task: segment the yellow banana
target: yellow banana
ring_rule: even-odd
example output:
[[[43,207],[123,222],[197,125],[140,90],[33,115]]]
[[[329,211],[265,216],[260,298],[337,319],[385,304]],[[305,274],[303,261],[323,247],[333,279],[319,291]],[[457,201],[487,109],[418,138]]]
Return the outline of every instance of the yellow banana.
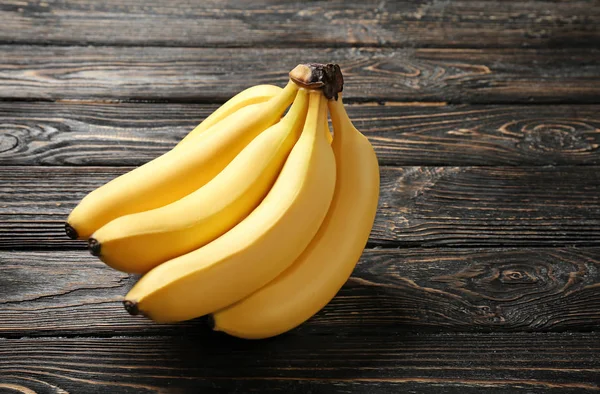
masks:
[[[308,103],[308,93],[302,88],[298,93],[290,110],[282,120],[260,134],[242,150],[225,169],[203,187],[175,202],[156,209],[120,217],[110,222],[94,233],[90,239],[90,245],[94,245],[102,260],[111,267],[125,272],[144,273],[162,262],[187,253],[208,243],[232,228],[251,212],[261,201],[271,188],[287,157],[300,135],[305,121]]]
[[[333,149],[336,158],[337,170],[335,194],[330,208],[324,221],[315,237],[299,258],[282,274],[250,296],[229,307],[213,314],[212,319],[215,330],[222,331],[238,337],[254,339],[270,337],[283,333],[301,324],[320,310],[332,299],[349,277],[362,253],[372,227],[377,207],[379,191],[379,170],[376,156],[370,143],[352,124],[340,100],[330,101],[329,106],[334,130]]]
[[[203,121],[185,137],[179,142],[178,146],[185,143],[189,142],[191,138],[201,133],[238,110],[249,105],[266,102],[281,92],[281,88],[277,86],[264,84],[251,87],[237,94],[221,106]]]
[[[330,144],[332,143],[333,139],[329,126],[327,116],[325,116],[324,121],[324,128],[327,140]]]
[[[113,180],[88,194],[71,213],[65,226],[67,234],[72,238],[87,238],[95,231],[115,218],[128,214],[140,212],[160,207],[176,201],[203,186],[222,170],[250,141],[268,127],[277,122],[285,110],[293,100],[299,87],[291,80],[282,91],[265,103],[257,104],[258,108],[245,106],[203,132],[191,137],[189,142],[168,152],[146,164]]]
[[[325,136],[323,116],[327,113],[326,101],[321,91],[311,91],[309,99],[309,109],[302,134],[292,150],[271,190],[255,210],[236,226],[220,237],[199,249],[159,265],[142,277],[126,296],[125,307],[132,314],[141,313],[158,322],[172,322],[190,319],[217,311],[247,296],[273,279],[287,268],[302,252],[316,233],[324,218],[331,202],[335,185],[335,160],[332,149]]]

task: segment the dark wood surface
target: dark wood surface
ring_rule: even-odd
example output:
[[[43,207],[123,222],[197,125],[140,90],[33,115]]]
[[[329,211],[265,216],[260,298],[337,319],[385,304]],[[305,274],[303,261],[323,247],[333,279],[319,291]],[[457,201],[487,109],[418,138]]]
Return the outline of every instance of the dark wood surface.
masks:
[[[59,388],[69,393],[192,392],[229,392],[242,393],[268,391],[286,393],[338,393],[359,392],[378,393],[419,392],[446,393],[576,393],[597,391],[599,339],[595,334],[578,333],[456,334],[389,334],[348,336],[334,335],[285,335],[276,340],[258,341],[242,341],[219,335],[212,336],[199,330],[196,335],[152,337],[0,339],[0,371],[5,389],[9,385],[46,392]]]
[[[0,99],[41,100],[145,100],[174,102],[222,102],[241,90],[258,83],[286,84],[290,69],[302,59],[321,62],[339,62],[345,77],[345,96],[351,101],[438,101],[457,103],[513,103],[517,102],[596,103],[600,82],[597,77],[600,73],[600,48],[529,49],[511,48],[494,49],[436,48],[398,49],[365,47],[333,49],[327,48],[262,48],[232,49],[228,48],[96,47],[12,46],[0,45]]]
[[[494,331],[593,331],[600,323],[600,247],[588,248],[488,248],[480,249],[446,248],[372,249],[366,251],[348,283],[331,303],[307,323],[292,332],[296,334],[359,335],[395,332]],[[131,318],[122,307],[121,300],[138,278],[107,268],[87,251],[16,251],[2,253],[0,260],[0,285],[6,293],[0,314],[0,336],[11,338],[67,335],[71,336],[118,335],[188,335],[204,329],[204,319],[173,325],[160,325],[143,318]]]
[[[185,393],[189,392],[372,393],[576,393],[600,391],[600,15],[600,1],[536,1],[320,1],[305,3],[261,0],[249,2],[221,1],[112,0],[26,1],[9,0],[0,5],[0,393]],[[381,197],[377,218],[367,247],[353,275],[330,304],[303,325],[283,336],[263,341],[243,341],[210,331],[204,319],[167,325],[128,315],[120,304],[123,296],[139,277],[111,270],[84,250],[84,242],[66,239],[62,222],[81,197],[99,185],[167,151],[215,108],[240,90],[259,83],[285,84],[288,70],[305,61],[338,61],[347,80],[344,92],[350,116],[375,146],[381,166]]]
[[[547,246],[551,245],[572,246],[600,246],[600,166],[526,167],[522,166],[498,167],[461,167],[381,167],[381,188],[378,214],[370,238],[371,246],[397,247],[422,246],[490,246],[513,245]],[[133,169],[133,167],[79,167],[64,166],[42,167],[15,167],[0,167],[0,204],[3,208],[0,225],[0,248],[84,248],[85,242],[71,240],[64,235],[64,221],[68,214],[86,194],[112,179]]]
[[[404,46],[452,46],[469,47],[492,46],[597,46],[600,20],[600,5],[593,0],[553,1],[549,0],[535,1],[503,0],[499,1],[442,1],[434,0],[416,1],[314,1],[306,3],[292,3],[285,1],[256,0],[249,3],[232,0],[191,2],[183,0],[112,0],[100,2],[92,0],[76,0],[62,1],[57,4],[40,0],[26,1],[11,0],[3,2],[0,8],[0,41],[9,43],[157,45],[164,46],[232,46],[240,47],[281,46],[316,46],[327,47],[361,45]]]
[[[348,106],[348,112],[355,124],[371,141],[377,153],[381,165],[396,166],[531,165],[600,165],[600,134],[599,105],[448,105],[432,102],[400,103],[387,102],[383,105],[372,103]],[[141,165],[170,149],[203,119],[216,109],[217,105],[201,104],[62,102],[0,102],[0,129],[3,134],[0,144],[0,165],[39,166],[75,165],[80,166],[134,166]]]

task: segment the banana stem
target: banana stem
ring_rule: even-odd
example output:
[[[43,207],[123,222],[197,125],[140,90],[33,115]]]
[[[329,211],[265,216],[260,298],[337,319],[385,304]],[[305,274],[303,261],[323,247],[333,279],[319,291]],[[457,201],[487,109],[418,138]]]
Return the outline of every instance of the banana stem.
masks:
[[[343,76],[339,65],[335,64],[308,63],[306,64],[300,64],[293,69],[289,74],[291,80],[297,84],[305,88],[314,90],[321,89],[328,99],[338,99],[338,93],[343,90]]]

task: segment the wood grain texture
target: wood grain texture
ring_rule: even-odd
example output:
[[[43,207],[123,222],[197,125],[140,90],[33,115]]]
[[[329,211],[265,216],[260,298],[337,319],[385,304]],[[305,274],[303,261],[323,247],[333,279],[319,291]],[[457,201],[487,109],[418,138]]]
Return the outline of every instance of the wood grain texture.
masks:
[[[180,337],[56,339],[26,339],[0,340],[0,382],[42,392],[99,393],[108,390],[112,393],[252,392],[354,393],[358,392],[381,393],[415,392],[422,393],[568,393],[597,392],[600,388],[597,377],[600,370],[600,342],[596,334],[468,334],[345,336],[287,336],[268,341],[242,341],[215,334],[200,333],[195,337]]]
[[[385,167],[381,172],[381,191],[378,215],[371,236],[371,240],[391,245],[412,246],[551,245],[579,245],[583,246],[600,245],[600,170],[596,167],[409,167]]]
[[[344,45],[437,46],[594,46],[599,32],[600,8],[597,2],[580,0],[566,2],[546,1],[440,1],[436,0],[416,1],[317,1],[302,3],[268,0],[237,2],[232,0],[192,2],[181,0],[112,0],[99,3],[92,0],[75,0],[56,2],[10,0],[3,2],[0,8],[0,41],[14,43],[91,44],[210,46],[263,46],[267,45],[336,46]]]
[[[357,48],[323,49],[284,48],[240,49],[130,47],[80,47],[0,46],[0,99],[53,100],[67,99],[100,100],[147,100],[201,102],[223,102],[244,88],[261,83],[285,84],[289,71],[298,63],[309,61],[340,63],[345,77],[345,97],[354,101],[443,101],[455,103],[512,103],[516,102],[597,103],[600,92],[600,64],[596,61],[600,56],[600,49],[421,49]]]
[[[309,2],[208,0],[90,0],[32,1],[8,0],[0,4],[0,364],[0,393],[118,393],[255,392],[301,393],[572,394],[600,392],[600,54],[600,1],[504,0],[313,1]],[[260,83],[286,84],[288,70],[305,61],[340,63],[346,79],[344,94],[353,121],[371,140],[380,158],[382,182],[380,206],[368,247],[349,281],[324,310],[292,332],[266,341],[243,341],[210,331],[204,318],[167,325],[128,315],[120,302],[139,277],[112,270],[84,250],[85,244],[67,239],[62,224],[72,208],[87,192],[168,150],[198,122],[241,89]]]
[[[529,106],[449,105],[426,103],[415,103],[403,105],[388,102],[387,105],[347,105],[350,117],[361,131],[369,137],[376,150],[381,165],[585,165],[600,165],[600,105]],[[168,104],[92,103],[0,102],[0,165],[91,165],[95,166],[114,165],[138,166],[145,163],[170,149],[202,120],[216,109],[217,105],[199,104]]]
[[[530,331],[599,330],[600,323],[600,248],[580,248],[422,249],[367,249],[349,281],[327,307],[293,333],[305,335],[372,335],[401,332],[474,331]],[[0,337],[71,335],[162,335],[185,336],[206,330],[203,319],[177,324],[156,324],[145,318],[129,316],[120,302],[139,277],[112,270],[85,251],[34,251],[12,252],[2,251],[0,255]]]
[[[378,213],[370,240],[370,245],[399,246],[492,246],[507,245],[600,246],[600,168],[593,166],[574,167],[381,167],[381,193]],[[68,240],[64,232],[63,223],[72,209],[87,193],[131,169],[131,167],[0,167],[0,248],[84,248],[84,242]]]

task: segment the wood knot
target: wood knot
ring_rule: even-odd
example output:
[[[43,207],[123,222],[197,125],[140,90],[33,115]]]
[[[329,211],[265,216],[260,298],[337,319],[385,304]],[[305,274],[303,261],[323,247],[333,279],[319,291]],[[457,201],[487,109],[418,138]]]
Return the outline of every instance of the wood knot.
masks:
[[[518,262],[505,262],[493,264],[478,263],[454,274],[434,278],[435,281],[444,282],[455,291],[465,291],[479,299],[485,299],[499,301],[509,301],[531,294],[552,291],[562,285],[554,273],[552,267],[544,263],[530,264]]]
[[[498,305],[492,305],[494,306],[486,305],[480,305],[476,307],[475,314],[475,320],[479,323],[486,323],[501,324],[506,322],[506,318],[504,317],[502,308]]]
[[[534,283],[538,281],[538,278],[525,270],[522,270],[509,268],[500,272],[499,281],[506,284],[529,283]]]
[[[589,152],[596,150],[598,147],[598,131],[593,125],[579,121],[559,120],[519,122],[514,123],[511,132],[523,137],[518,145],[520,149],[538,152],[574,153]]]
[[[15,136],[11,134],[5,133],[0,133],[0,153],[2,153],[7,152],[16,148],[19,144],[19,139]]]

